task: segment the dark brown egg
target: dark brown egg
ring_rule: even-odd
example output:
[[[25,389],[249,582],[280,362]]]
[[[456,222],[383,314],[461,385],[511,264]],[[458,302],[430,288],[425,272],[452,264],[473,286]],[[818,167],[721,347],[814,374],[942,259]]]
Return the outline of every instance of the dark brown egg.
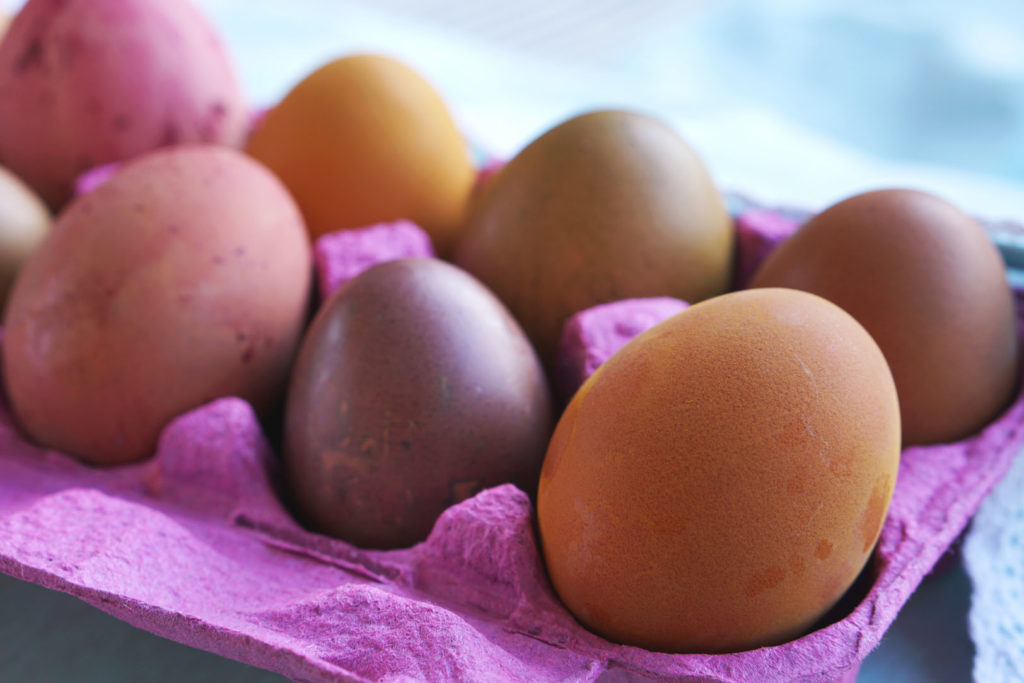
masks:
[[[496,297],[467,273],[440,260],[410,259],[378,265],[349,282],[325,303],[306,336],[292,376],[286,408],[284,456],[290,491],[300,517],[313,528],[363,547],[405,547],[425,539],[442,510],[489,487],[510,481],[530,493],[535,491],[540,467],[553,423],[549,391],[538,357],[519,327]]]
[[[479,278],[503,300],[523,326],[545,363],[550,364],[565,321],[571,314],[601,303],[635,297],[672,296],[692,303],[723,292],[731,279],[734,232],[722,199],[700,159],[670,127],[648,116],[622,111],[602,111],[581,115],[553,128],[524,149],[489,181],[487,191],[476,200],[467,226],[456,245],[455,261]]]
[[[813,218],[774,252],[754,276],[751,287],[789,287],[812,292],[838,304],[856,318],[877,341],[891,368],[900,397],[904,444],[928,444],[963,439],[994,419],[1012,398],[1018,375],[1018,343],[1013,300],[999,253],[978,223],[942,198],[918,191],[894,189],[865,193],[840,202]]]

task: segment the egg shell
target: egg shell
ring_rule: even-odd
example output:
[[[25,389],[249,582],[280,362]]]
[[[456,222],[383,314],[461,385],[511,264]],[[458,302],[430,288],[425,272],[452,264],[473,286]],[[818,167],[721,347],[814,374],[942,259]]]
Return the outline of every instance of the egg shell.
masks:
[[[38,246],[49,231],[52,220],[49,210],[37,195],[23,182],[4,168],[0,167],[0,314],[6,307],[6,303],[15,279],[22,265],[28,257]]]
[[[467,214],[471,215],[476,205],[481,202],[483,197],[491,185],[491,181],[496,177],[501,170],[507,164],[507,160],[499,158],[493,158],[485,156],[483,162],[476,175],[470,198],[469,207]]]
[[[78,196],[92,191],[112,177],[121,164],[121,160],[99,165],[86,170],[77,176],[73,184],[73,196]],[[266,114],[266,108],[254,108],[249,115],[249,127],[250,131],[259,125]]]
[[[923,444],[953,441],[974,433],[996,417],[1012,401],[1018,381],[1019,347],[1012,296],[1000,254],[980,224],[941,198],[918,191],[895,189],[864,193],[838,203],[813,217],[771,254],[752,279],[751,287],[788,287],[810,291],[834,302],[854,316],[878,342],[893,372],[900,399],[905,444]]]
[[[216,34],[187,0],[29,0],[17,15],[0,47],[0,161],[34,188],[52,208],[60,208],[71,196],[74,179],[85,170],[105,163],[134,157],[157,147],[179,143],[213,143],[240,146],[247,126],[247,112],[236,78]]]
[[[322,235],[315,241],[314,256],[320,296],[325,300],[338,288],[371,267],[380,263],[405,258],[431,258],[435,256],[430,239],[426,232],[410,221],[395,221],[356,229],[336,231]]]
[[[556,355],[555,372],[556,385],[563,400],[568,401],[585,380],[596,371],[598,367],[629,341],[642,332],[687,308],[687,302],[667,297],[656,297],[641,299],[632,299],[599,305],[574,314],[565,325]]]
[[[482,166],[477,174],[475,184],[475,190],[479,191],[483,189],[489,182],[507,163],[505,159],[491,158]]]
[[[11,296],[4,323],[3,367],[6,392],[19,423],[35,441],[101,465],[140,460],[152,454],[159,431],[172,417],[219,396],[238,395],[250,401],[263,416],[280,400],[305,321],[311,285],[311,248],[296,205],[280,182],[263,167],[238,152],[217,146],[181,146],[153,152],[123,166],[111,180],[71,204],[21,271]]]
[[[667,297],[652,297],[626,300],[591,307],[574,314],[564,326],[555,361],[555,382],[561,397],[567,401],[591,374],[613,354],[635,336],[686,308],[688,303]],[[744,198],[734,221],[736,232],[736,288],[741,288],[776,247],[785,239],[792,235],[809,216],[806,212],[791,210],[782,211],[752,204]]]
[[[285,183],[297,199],[313,237],[336,230],[404,219],[412,220],[429,233],[438,252],[445,254],[462,223],[476,174],[467,147],[439,93],[422,76],[401,62],[380,55],[354,55],[332,61],[307,76],[268,112],[249,140],[247,151],[270,167]]]
[[[252,410],[238,399],[223,399],[179,417],[164,431],[156,458],[142,465],[97,469],[29,445],[13,427],[6,406],[0,401],[0,571],[77,597],[129,623],[162,636],[302,680],[395,678],[554,681],[634,678],[673,681],[855,681],[858,664],[878,644],[899,611],[1024,445],[1024,403],[1020,400],[979,435],[955,444],[905,449],[893,501],[869,575],[870,588],[852,596],[856,605],[831,624],[784,645],[728,655],[669,655],[611,643],[582,629],[552,594],[536,551],[533,514],[527,496],[509,485],[491,489],[446,511],[426,542],[406,551],[370,551],[301,530],[272,494],[277,474]]]
[[[795,290],[767,289],[731,293],[698,304],[640,334],[607,361],[576,393],[560,420],[546,455],[538,496],[538,520],[545,561],[556,592],[579,620],[611,640],[667,652],[732,652],[776,644],[801,636],[839,601],[865,565],[880,532],[895,484],[900,452],[899,411],[892,376],[877,345],[853,318],[826,300]]]
[[[515,321],[492,293],[464,271],[437,259],[405,259],[377,265],[346,284],[323,305],[304,340],[290,381],[286,410],[283,455],[289,490],[299,515],[315,529],[364,547],[405,547],[424,540],[443,510],[485,488],[509,482],[533,492],[554,421],[548,386],[537,356]]]
[[[668,296],[694,302],[725,291],[732,278],[734,233],[722,199],[700,159],[672,129],[657,119],[629,111],[594,111],[573,118],[542,134],[488,180],[455,247],[454,261],[478,277],[502,299],[522,325],[549,369],[566,320],[574,313],[597,304],[637,297]]]

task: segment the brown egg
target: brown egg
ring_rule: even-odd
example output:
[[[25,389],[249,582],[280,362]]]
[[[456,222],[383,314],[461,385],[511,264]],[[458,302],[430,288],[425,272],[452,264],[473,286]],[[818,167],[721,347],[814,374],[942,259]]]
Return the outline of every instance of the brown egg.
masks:
[[[734,239],[732,225],[721,198],[701,161],[670,127],[648,116],[622,111],[602,111],[581,115],[557,126],[530,144],[488,182],[487,191],[481,194],[455,250],[454,260],[488,285],[509,306],[549,367],[566,318],[582,309],[614,300],[663,295],[694,302],[723,292],[731,279]]]
[[[691,307],[638,336],[607,361],[577,392],[558,424],[544,462],[538,496],[538,517],[544,556],[553,586],[569,610],[586,626],[613,641],[665,652],[731,652],[775,644],[800,636],[833,606],[859,575],[877,539],[895,486],[900,452],[899,413],[893,380],[877,345],[852,317],[820,297],[792,290],[766,289],[727,294]]]
[[[313,237],[332,230],[360,227],[379,222],[408,218],[427,231],[439,253],[445,253],[462,223],[476,175],[466,145],[439,94],[424,78],[404,64],[380,55],[356,55],[333,61],[306,77],[276,106],[270,110],[249,141],[248,152],[269,166],[286,183],[298,202]]]
[[[311,285],[311,250],[298,208],[279,180],[265,168],[239,152],[221,146],[183,145],[156,150],[124,165],[106,183],[71,203],[19,272],[5,315],[2,355],[4,389],[19,424],[35,442],[101,466],[141,460],[153,454],[161,430],[173,417],[221,396],[236,396],[248,400],[260,415],[267,416],[282,397],[305,321]]]
[[[25,260],[39,244],[49,230],[52,220],[49,210],[39,197],[23,182],[4,168],[0,166],[0,313],[6,306],[6,302],[15,278]]]
[[[464,271],[437,259],[409,259],[380,264],[350,281],[324,304],[305,338],[290,382],[285,419],[284,461],[292,497],[301,518],[313,528],[363,547],[404,547],[425,539],[442,510],[491,486],[511,482],[533,493],[553,423],[549,391],[540,363],[522,331],[496,297]]]
[[[957,440],[970,435],[995,418],[1013,397],[1018,375],[1018,343],[1013,300],[1000,255],[978,223],[946,201],[927,193],[901,189],[869,192],[844,200],[813,218],[769,257],[752,279],[751,287],[789,287],[813,292],[837,304],[856,318],[875,338],[892,369],[900,399],[904,444],[927,444]]]

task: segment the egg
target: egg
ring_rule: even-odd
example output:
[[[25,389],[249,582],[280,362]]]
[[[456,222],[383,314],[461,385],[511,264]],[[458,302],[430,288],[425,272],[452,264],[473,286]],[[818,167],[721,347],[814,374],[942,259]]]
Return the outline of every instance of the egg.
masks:
[[[0,167],[0,313],[4,309],[9,293],[19,269],[28,256],[38,245],[49,230],[52,219],[47,207],[35,193],[19,179],[4,168]]]
[[[864,193],[837,203],[810,220],[770,256],[754,276],[751,287],[789,287],[809,291],[828,299],[852,314],[877,341],[893,372],[900,402],[905,445],[948,442],[967,437],[998,416],[1012,399],[1017,385],[1019,354],[1014,302],[1001,257],[982,227],[952,204],[929,193],[902,189],[890,189]]]
[[[621,299],[664,296],[695,302],[724,292],[730,282],[733,264],[734,231],[721,197],[700,159],[670,127],[649,116],[627,111],[598,111],[577,116],[551,129],[530,144],[488,181],[487,189],[477,199],[454,253],[454,260],[496,292],[516,316],[549,368],[565,323],[570,315],[596,305]]]
[[[384,548],[405,547],[425,539],[441,511],[489,487],[508,482],[534,493],[553,421],[549,389],[538,358],[516,322],[492,293],[464,271],[437,259],[405,259],[377,265],[348,282],[323,305],[304,340],[289,386],[284,433],[284,461],[289,491],[299,518],[312,528],[363,547]]]
[[[247,109],[227,57],[206,20],[185,0],[29,0],[16,16],[0,45],[0,162],[25,180],[55,210],[71,197],[74,179],[85,170],[101,164],[131,158],[158,147],[179,143],[215,143],[240,147],[247,125]]]
[[[663,652],[731,652],[777,644],[802,635],[837,602],[865,566],[881,530],[895,486],[900,454],[899,411],[894,383],[881,351],[863,327],[838,307],[814,295],[784,288],[734,292],[696,304],[636,337],[601,366],[576,393],[558,423],[545,458],[538,492],[538,520],[543,554],[551,581],[563,603],[585,626],[613,641]]]
[[[403,219],[411,220],[428,232],[438,253],[446,253],[462,222],[476,174],[465,143],[440,95],[422,76],[404,64],[380,55],[356,55],[334,60],[310,74],[269,111],[248,142],[248,152],[280,176],[297,199],[312,235]]]
[[[2,359],[6,393],[19,426],[37,443],[103,466],[140,460],[153,453],[162,426],[177,415],[221,396],[244,397],[264,417],[282,400],[288,373],[304,326],[311,285],[311,249],[299,211],[283,186],[269,171],[241,153],[221,146],[179,146],[154,152],[123,165],[109,181],[70,204],[19,273],[5,314]]]

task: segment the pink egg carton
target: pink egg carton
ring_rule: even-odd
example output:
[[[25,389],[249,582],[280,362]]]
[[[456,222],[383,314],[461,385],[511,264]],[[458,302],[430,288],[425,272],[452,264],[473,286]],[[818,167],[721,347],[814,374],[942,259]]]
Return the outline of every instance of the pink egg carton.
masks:
[[[893,502],[874,557],[842,611],[810,634],[782,645],[726,655],[672,655],[615,644],[589,632],[574,620],[551,591],[538,549],[529,497],[509,484],[489,489],[443,513],[427,541],[407,549],[374,552],[303,530],[281,504],[278,461],[246,402],[226,397],[181,416],[164,429],[155,458],[140,464],[98,470],[26,442],[0,401],[0,572],[74,595],[131,624],[164,637],[305,681],[440,680],[576,681],[663,680],[694,681],[853,681],[861,661],[877,644],[903,604],[958,534],[1024,443],[1024,399],[1020,398],[979,435],[957,443],[904,450]],[[575,382],[594,368],[585,360],[606,357],[633,334],[682,308],[682,303],[640,301],[592,310],[565,348],[583,358]],[[745,248],[744,230],[778,235],[779,216],[764,213],[739,220],[741,260]],[[340,268],[352,277],[353,254],[332,258],[329,238],[317,245],[320,269]],[[416,241],[385,246],[348,237],[385,259],[418,249]],[[366,267],[376,260],[366,252],[356,259]],[[392,233],[396,240],[415,231],[405,229]]]
[[[96,166],[84,172],[77,177],[73,185],[73,196],[78,196],[90,193],[105,183],[115,174],[122,164],[120,161],[116,161]]]
[[[665,319],[688,308],[688,303],[671,297],[653,297],[618,301],[600,305],[578,312],[566,322],[556,354],[556,363],[553,374],[554,389],[563,400],[567,402],[586,378],[595,372],[598,367],[635,336]]]
[[[406,258],[430,258],[435,256],[430,237],[418,226],[407,219],[391,222],[383,222],[355,230],[340,230],[320,236],[314,244],[314,260],[318,289],[321,300],[325,300],[338,288],[368,268],[382,262]]]

